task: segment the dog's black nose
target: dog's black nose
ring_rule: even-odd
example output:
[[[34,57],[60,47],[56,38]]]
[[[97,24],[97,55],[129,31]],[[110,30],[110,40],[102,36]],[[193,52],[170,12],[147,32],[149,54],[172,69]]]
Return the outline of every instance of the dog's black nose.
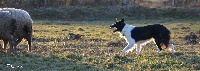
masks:
[[[113,28],[114,26],[114,24],[112,24],[111,23],[110,28]]]

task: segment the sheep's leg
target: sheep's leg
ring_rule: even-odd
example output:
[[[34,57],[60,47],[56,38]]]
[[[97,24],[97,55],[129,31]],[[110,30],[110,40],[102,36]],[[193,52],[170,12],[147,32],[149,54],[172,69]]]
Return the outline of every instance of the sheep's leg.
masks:
[[[4,43],[2,47],[3,47],[3,48],[5,51],[8,43],[8,41],[7,40],[3,40]]]
[[[10,49],[9,50],[8,55],[11,55],[11,53],[13,50],[13,44],[11,40],[9,40]]]
[[[28,49],[31,53],[31,47],[32,43],[30,42],[32,42],[31,38],[25,38],[28,42]],[[17,43],[17,45],[21,42],[23,38],[19,38],[16,43]]]
[[[14,39],[12,42],[14,50],[14,54],[17,55],[17,50],[16,45],[17,47],[16,42]]]
[[[29,47],[28,45],[28,49],[31,53],[32,48],[31,50],[31,43],[32,45],[31,40],[29,40],[28,43]]]
[[[11,53],[13,50],[12,44],[10,44],[10,48],[8,54],[9,55],[11,55]]]
[[[32,40],[31,35],[27,38],[26,38],[28,42],[28,49],[31,53],[32,50],[31,48],[32,42]]]
[[[12,51],[13,51],[15,55],[17,55],[16,42],[15,38],[11,35],[9,36],[8,37],[10,45],[10,49],[9,54],[10,55]],[[13,50],[14,47],[14,52]]]
[[[29,47],[28,45],[28,49],[31,53],[31,48],[32,36],[32,26],[24,25],[24,28],[23,28],[27,35],[25,38],[26,40],[27,38],[28,43]]]
[[[14,53],[14,54],[18,56],[17,52],[16,45],[15,41],[11,41],[9,42],[10,44],[10,49],[8,54],[11,55],[12,50]],[[14,52],[13,50],[14,47]]]

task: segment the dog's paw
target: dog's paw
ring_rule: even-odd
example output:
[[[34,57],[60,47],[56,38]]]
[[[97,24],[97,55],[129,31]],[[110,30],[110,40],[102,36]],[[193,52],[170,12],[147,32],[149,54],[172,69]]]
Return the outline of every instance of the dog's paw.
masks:
[[[121,54],[126,54],[123,52],[121,52]]]
[[[130,52],[128,51],[122,51],[121,54],[124,54]]]
[[[125,52],[126,51],[122,51],[121,54],[124,54]]]
[[[122,53],[125,53],[126,51],[127,50],[122,50],[121,54]]]

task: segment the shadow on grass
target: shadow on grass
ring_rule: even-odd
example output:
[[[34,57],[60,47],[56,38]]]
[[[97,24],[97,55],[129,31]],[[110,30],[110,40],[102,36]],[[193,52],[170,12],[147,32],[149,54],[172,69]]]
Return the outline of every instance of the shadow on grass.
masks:
[[[193,51],[188,51],[190,52],[186,51],[188,52],[176,52],[176,58],[179,60],[183,62],[180,66],[181,67],[185,67],[192,68],[192,70],[200,70],[200,56],[198,56],[197,52]]]
[[[127,70],[125,69],[124,69],[122,65],[124,64],[133,62],[133,59],[127,58],[129,57],[116,55],[112,58],[110,59],[113,61],[108,62],[106,67],[107,69],[120,70]]]
[[[73,58],[78,59],[76,60],[83,58],[75,55],[70,55],[62,57],[53,55],[48,55],[46,56],[38,54],[30,53],[21,54],[20,57],[10,56],[8,56],[5,52],[1,52],[0,55],[1,59],[0,57],[0,71],[30,71],[40,70],[45,71],[49,70],[54,71],[87,71],[89,70],[94,71],[99,70],[103,70],[87,64],[80,64],[75,62],[75,61],[73,62],[69,61],[68,58],[75,59]]]

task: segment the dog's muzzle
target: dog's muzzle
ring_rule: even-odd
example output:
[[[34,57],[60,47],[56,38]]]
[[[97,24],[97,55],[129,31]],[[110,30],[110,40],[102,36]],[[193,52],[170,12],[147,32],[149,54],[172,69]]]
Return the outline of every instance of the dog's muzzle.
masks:
[[[110,26],[110,30],[111,29],[115,27],[114,25],[116,24],[111,24]],[[117,29],[116,27],[113,31],[114,34],[117,30]]]
[[[114,24],[112,24],[111,23],[110,28],[114,28]]]

